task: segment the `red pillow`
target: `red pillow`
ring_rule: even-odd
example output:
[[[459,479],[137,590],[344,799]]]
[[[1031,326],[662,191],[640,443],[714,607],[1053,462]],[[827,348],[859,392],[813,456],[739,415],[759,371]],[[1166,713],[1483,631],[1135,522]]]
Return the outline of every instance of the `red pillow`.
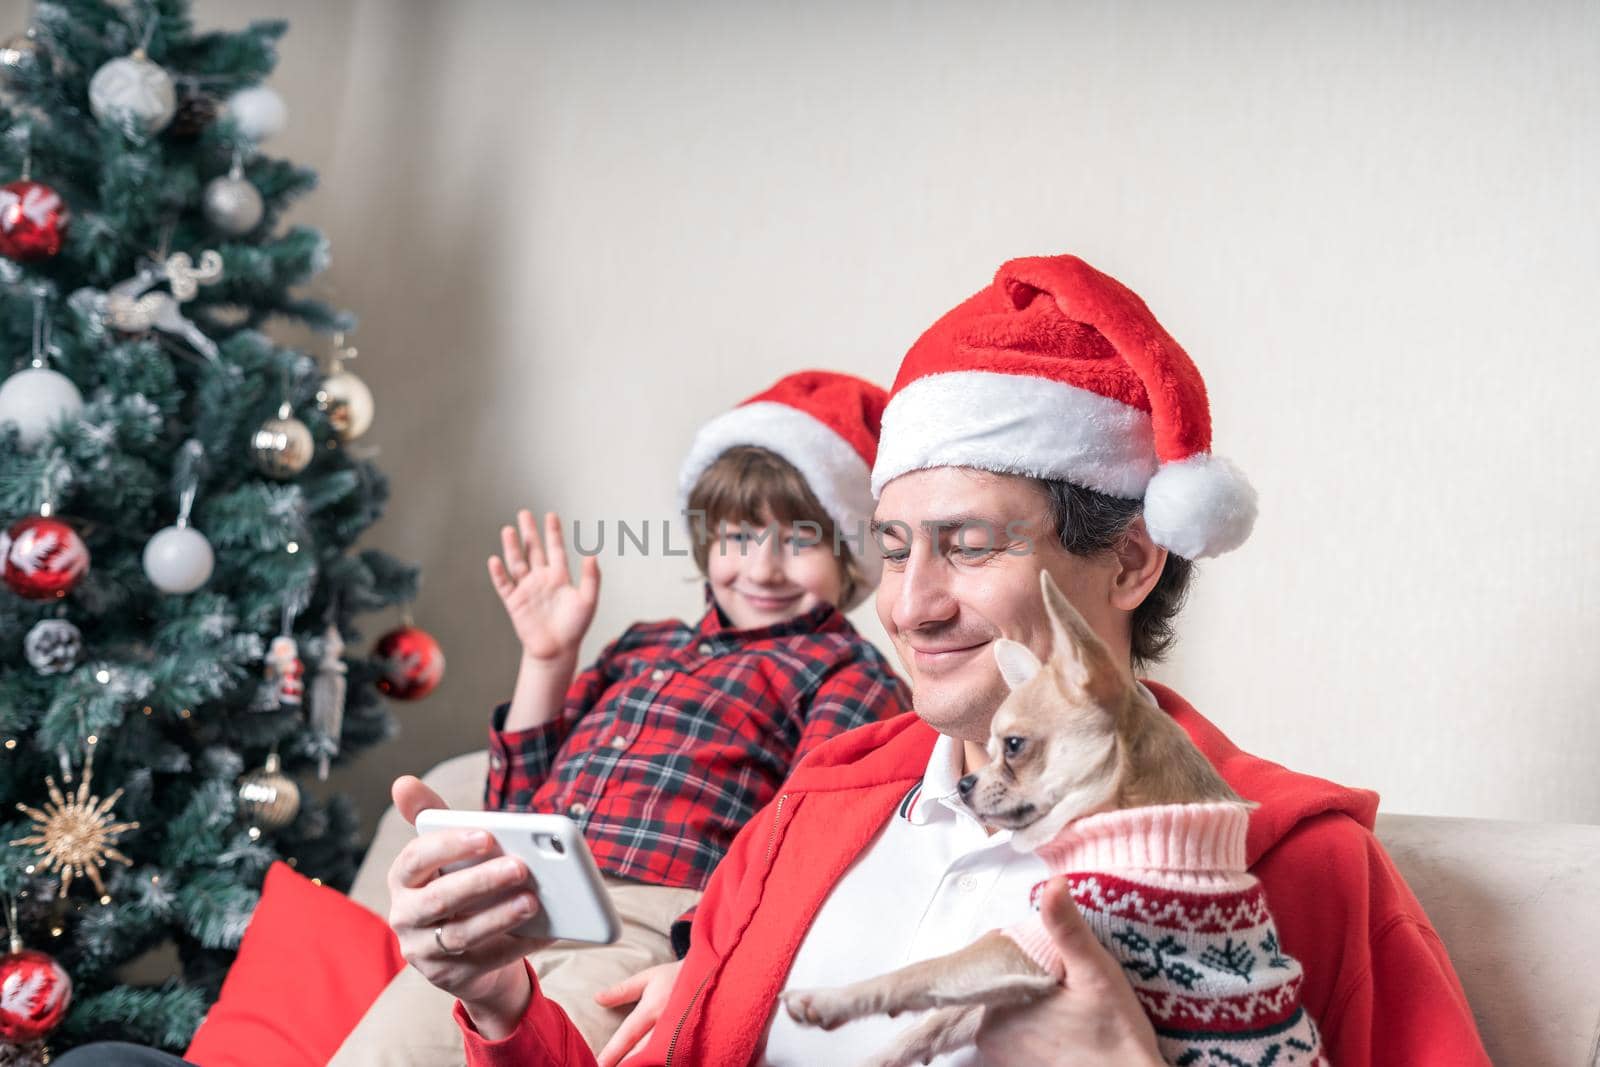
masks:
[[[202,1067],[300,1067],[323,1067],[405,963],[392,931],[383,919],[340,893],[317,885],[279,861],[269,869],[260,899],[219,995],[184,1056]]]

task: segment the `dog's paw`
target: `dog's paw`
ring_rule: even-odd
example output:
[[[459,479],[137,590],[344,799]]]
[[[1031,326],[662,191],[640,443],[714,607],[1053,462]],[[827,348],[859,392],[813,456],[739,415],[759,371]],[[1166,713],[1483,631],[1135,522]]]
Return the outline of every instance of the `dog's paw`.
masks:
[[[831,1030],[861,1015],[862,1011],[855,1006],[851,999],[838,990],[827,989],[790,990],[782,994],[783,1005],[793,1020],[801,1024]]]

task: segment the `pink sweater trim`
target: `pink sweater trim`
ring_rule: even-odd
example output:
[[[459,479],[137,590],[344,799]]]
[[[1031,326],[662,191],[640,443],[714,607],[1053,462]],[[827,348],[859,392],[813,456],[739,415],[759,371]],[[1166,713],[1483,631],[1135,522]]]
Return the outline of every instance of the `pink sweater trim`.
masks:
[[[1219,803],[1159,805],[1108,812],[1079,818],[1035,851],[1054,874],[1091,871],[1155,871],[1197,876],[1203,881],[1209,876],[1226,876],[1245,872],[1249,807],[1238,803]]]
[[[1053,938],[1037,914],[1002,929],[1002,933],[1013,940],[1022,951],[1043,971],[1060,983],[1065,977],[1065,967],[1063,958]]]

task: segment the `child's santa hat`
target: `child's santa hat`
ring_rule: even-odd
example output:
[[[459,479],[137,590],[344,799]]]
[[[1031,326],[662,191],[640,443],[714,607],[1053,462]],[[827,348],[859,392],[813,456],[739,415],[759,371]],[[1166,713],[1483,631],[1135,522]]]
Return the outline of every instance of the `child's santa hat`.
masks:
[[[678,511],[686,512],[690,493],[700,478],[725,451],[738,446],[755,446],[772,451],[797,469],[838,529],[839,542],[850,548],[863,579],[845,610],[857,605],[875,588],[881,575],[881,559],[868,526],[875,506],[870,481],[887,394],[880,386],[847,374],[812,369],[791,374],[700,428],[679,471]]]
[[[938,320],[909,350],[890,395],[871,483],[875,498],[890,480],[909,471],[941,466],[960,466],[1069,482],[1116,497],[1143,500],[1145,522],[1154,541],[1185,559],[1214,556],[1238,547],[1248,537],[1256,515],[1256,493],[1233,463],[1211,453],[1211,420],[1204,383],[1193,362],[1132,291],[1073,256],[1014,259],[1001,267],[993,283]]]

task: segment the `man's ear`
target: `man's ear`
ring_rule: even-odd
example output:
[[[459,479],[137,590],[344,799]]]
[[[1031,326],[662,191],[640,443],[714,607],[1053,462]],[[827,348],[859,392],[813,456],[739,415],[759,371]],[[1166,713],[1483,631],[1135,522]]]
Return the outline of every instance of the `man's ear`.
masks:
[[[1114,548],[1118,563],[1118,572],[1113,581],[1111,595],[1113,606],[1132,613],[1146,599],[1161,577],[1169,554],[1168,550],[1154,543],[1146,527],[1145,520],[1141,517],[1132,522]]]
[[[1116,674],[1116,667],[1109,649],[1065,595],[1047,570],[1041,570],[1041,585],[1045,607],[1052,631],[1051,667],[1057,670],[1066,685],[1079,691],[1089,691],[1097,680]]]
[[[1004,638],[998,638],[993,644],[994,655],[1003,679],[1010,690],[1014,691],[1037,675],[1042,668],[1042,664],[1032,651],[1019,642]]]

